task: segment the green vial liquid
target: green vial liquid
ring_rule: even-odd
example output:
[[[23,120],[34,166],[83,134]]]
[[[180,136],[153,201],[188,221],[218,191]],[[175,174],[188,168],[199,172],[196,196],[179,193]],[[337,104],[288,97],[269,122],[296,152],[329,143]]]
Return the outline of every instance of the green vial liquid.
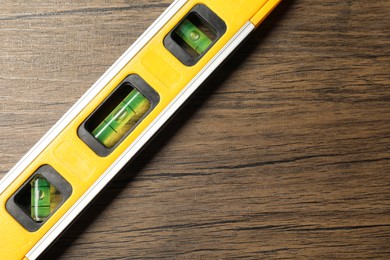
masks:
[[[144,97],[140,92],[135,89],[130,92],[112,112],[94,129],[92,133],[94,137],[106,147],[110,148],[114,146],[142,117],[150,108],[150,104],[149,100]]]
[[[50,183],[46,179],[42,177],[38,177],[31,182],[31,216],[35,221],[40,222],[44,221],[49,215],[51,211],[50,207],[51,205]]]
[[[206,51],[208,47],[212,44],[212,40],[197,27],[191,22],[187,19],[186,19],[177,27],[176,32],[193,50],[199,54],[201,54]]]

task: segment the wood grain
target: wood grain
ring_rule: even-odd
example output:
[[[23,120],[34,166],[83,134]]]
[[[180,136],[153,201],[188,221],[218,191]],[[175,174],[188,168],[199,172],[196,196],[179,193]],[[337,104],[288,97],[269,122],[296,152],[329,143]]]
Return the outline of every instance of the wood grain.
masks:
[[[325,258],[361,258],[390,259],[390,2],[386,0],[363,0],[347,1],[325,0],[285,0],[245,45],[200,91],[142,154],[124,170],[81,217],[41,259],[141,259],[146,258],[211,259],[242,258],[248,259]],[[20,158],[164,10],[172,2],[167,0],[93,0],[81,1],[33,0],[2,0],[0,11],[0,130],[2,134],[0,141],[0,178],[4,175]]]

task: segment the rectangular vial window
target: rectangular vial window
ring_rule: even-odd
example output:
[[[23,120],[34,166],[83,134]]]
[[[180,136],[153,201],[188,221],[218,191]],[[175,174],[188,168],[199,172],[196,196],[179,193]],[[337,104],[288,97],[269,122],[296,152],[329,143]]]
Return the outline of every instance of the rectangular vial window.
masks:
[[[95,152],[101,156],[107,156],[125,137],[129,135],[134,128],[139,124],[157,103],[159,99],[158,94],[144,81],[138,75],[130,75],[124,80],[102,104],[92,113],[78,130],[80,138],[90,146]]]
[[[43,165],[36,171],[31,176],[11,197],[6,203],[6,207],[9,213],[23,226],[28,230],[33,232],[39,229],[58,209],[69,197],[72,192],[72,187],[55,169],[48,165]]]
[[[194,7],[164,39],[164,46],[177,58],[186,66],[192,66],[196,64],[218,40],[226,31],[226,24],[213,12],[209,8],[202,4],[199,4]]]

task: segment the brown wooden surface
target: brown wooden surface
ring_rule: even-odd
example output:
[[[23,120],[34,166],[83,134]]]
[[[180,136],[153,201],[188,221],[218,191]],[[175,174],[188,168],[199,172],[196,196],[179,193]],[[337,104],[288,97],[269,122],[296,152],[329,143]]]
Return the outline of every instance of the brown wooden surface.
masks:
[[[42,259],[117,259],[164,258],[168,259],[265,258],[390,258],[390,2],[386,0],[357,0],[353,1],[325,0],[285,0],[281,5],[245,45],[188,104],[154,141],[102,194],[82,216],[45,255]],[[170,4],[170,0],[103,0],[73,1],[39,0],[32,1],[2,0],[0,4],[0,138],[1,178],[20,158],[164,10]]]

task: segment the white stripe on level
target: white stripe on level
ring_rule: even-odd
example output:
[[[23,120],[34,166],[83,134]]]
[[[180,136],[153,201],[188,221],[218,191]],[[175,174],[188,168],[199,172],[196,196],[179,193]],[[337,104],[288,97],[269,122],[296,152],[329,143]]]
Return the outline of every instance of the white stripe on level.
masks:
[[[37,258],[60,234],[78,215],[125,165],[154,135],[158,131],[195,91],[210,75],[243,41],[256,27],[248,21],[223,48],[195,77],[179,94],[160,114],[126,150],[101,176],[64,215],[45,235],[29,252],[26,256],[28,259],[33,260]]]
[[[168,8],[138,39],[97,81],[68,111],[25,155],[0,181],[0,196],[4,191],[31,163],[63,130],[92,100],[109,82],[152,38],[180,9],[188,0],[175,0]]]

